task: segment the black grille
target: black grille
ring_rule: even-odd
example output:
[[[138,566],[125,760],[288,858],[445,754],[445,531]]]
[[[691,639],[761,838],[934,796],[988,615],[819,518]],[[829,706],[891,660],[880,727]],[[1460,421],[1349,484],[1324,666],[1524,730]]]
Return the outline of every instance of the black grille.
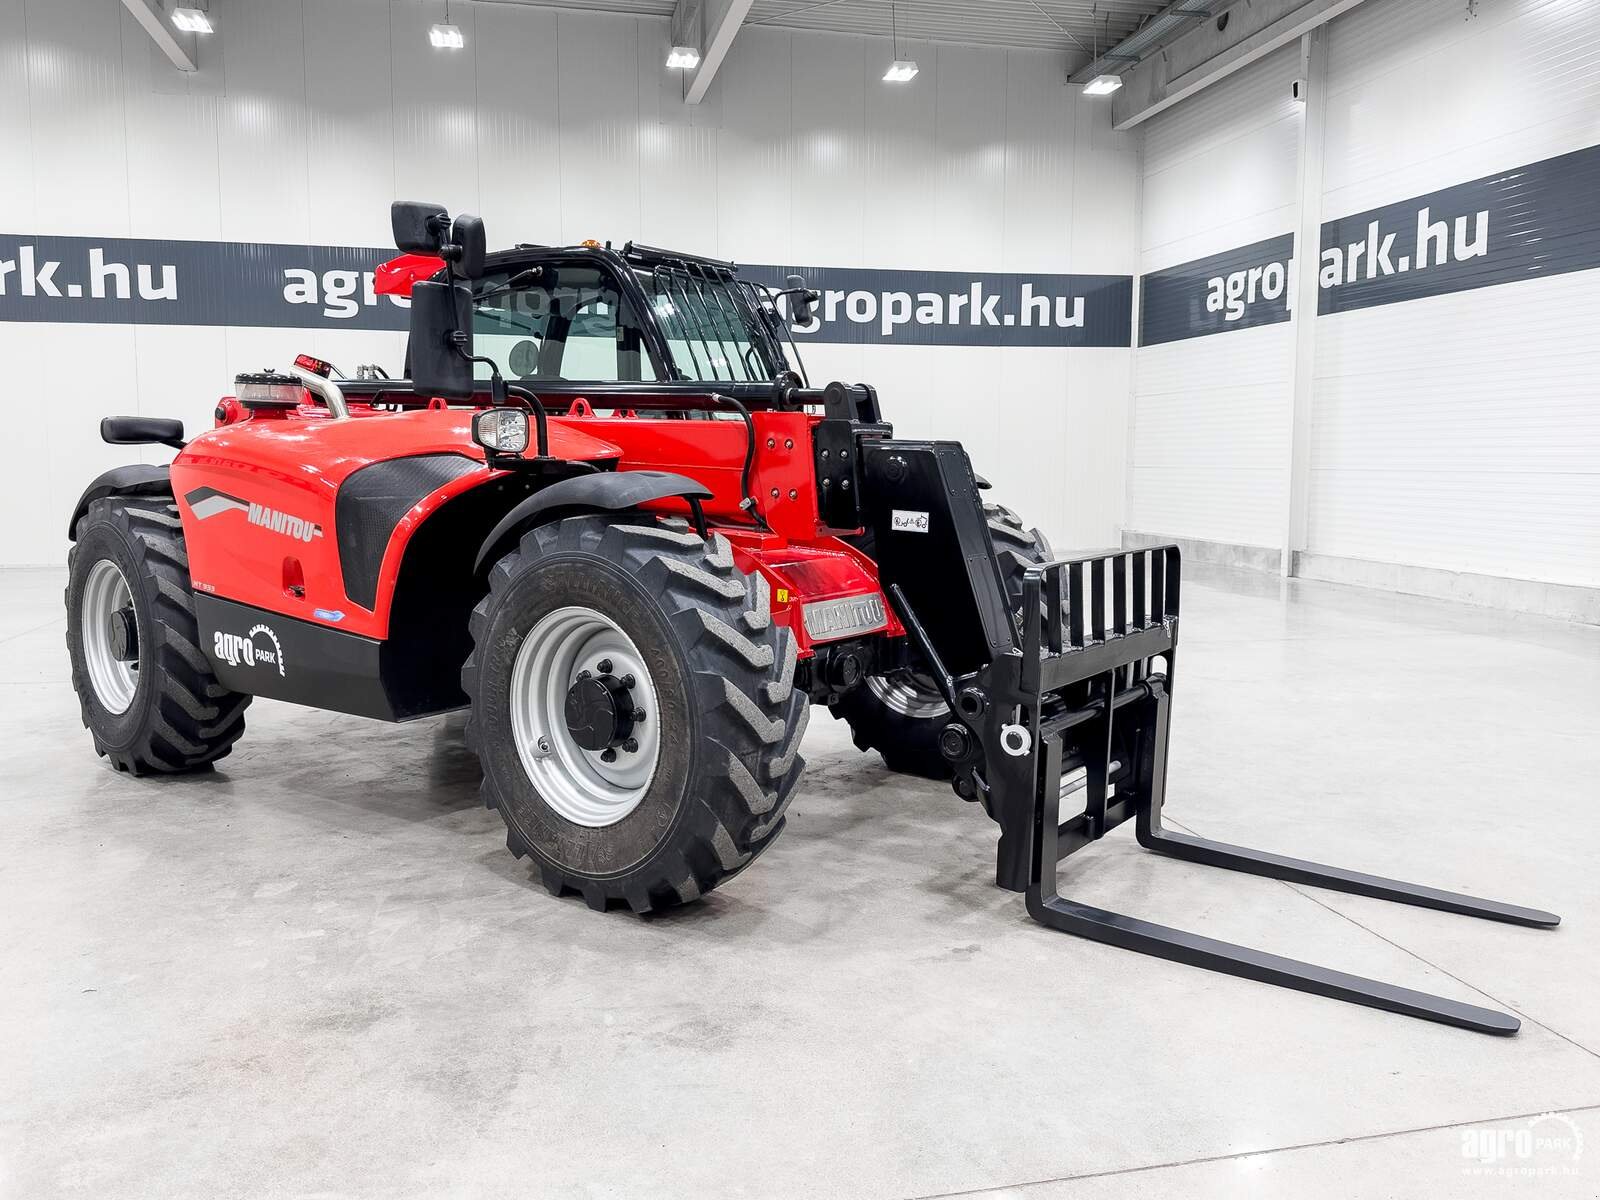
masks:
[[[336,497],[335,528],[346,597],[369,610],[374,608],[381,564],[394,529],[410,508],[431,492],[482,465],[463,455],[447,453],[388,460],[359,469],[343,482]]]

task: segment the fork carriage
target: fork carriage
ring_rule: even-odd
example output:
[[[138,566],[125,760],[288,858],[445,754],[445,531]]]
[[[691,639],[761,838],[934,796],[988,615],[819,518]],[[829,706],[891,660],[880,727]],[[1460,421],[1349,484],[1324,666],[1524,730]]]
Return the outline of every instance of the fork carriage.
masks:
[[[1132,819],[1141,846],[1176,858],[1318,887],[1520,925],[1554,928],[1560,919],[1554,914],[1169,831],[1162,824],[1180,608],[1180,555],[1177,546],[1101,553],[1028,566],[1019,603],[1002,593],[983,525],[962,513],[977,503],[964,457],[952,444],[894,445],[875,453],[907,460],[900,483],[922,481],[920,503],[947,505],[951,521],[933,520],[933,533],[951,542],[920,554],[879,526],[880,564],[885,589],[956,716],[941,745],[956,766],[955,790],[981,803],[1000,826],[996,871],[997,885],[1025,893],[1029,915],[1050,928],[1173,961],[1487,1033],[1512,1035],[1520,1022],[1508,1014],[1291,959],[1079,903],[1058,894],[1058,863]],[[953,635],[966,612],[976,613],[984,633],[983,647]],[[937,573],[937,564],[960,561],[967,570]],[[1062,819],[1063,809],[1081,795],[1082,809]]]

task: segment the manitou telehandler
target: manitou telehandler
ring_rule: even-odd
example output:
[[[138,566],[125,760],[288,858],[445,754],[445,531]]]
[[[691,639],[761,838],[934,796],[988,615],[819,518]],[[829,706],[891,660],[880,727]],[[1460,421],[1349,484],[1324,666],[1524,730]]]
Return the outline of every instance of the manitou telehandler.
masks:
[[[395,722],[468,708],[467,737],[482,761],[484,800],[505,819],[509,850],[532,858],[547,889],[644,913],[697,898],[741,870],[777,839],[804,765],[798,752],[811,704],[825,704],[894,770],[944,778],[1000,825],[996,883],[1026,894],[1029,913],[1050,927],[1169,959],[1482,1031],[1514,1033],[1513,1017],[1080,905],[1056,895],[1057,862],[1132,818],[1142,845],[1169,855],[1291,881],[1525,925],[1555,926],[1554,915],[1167,832],[1161,822],[1179,609],[1179,557],[1173,546],[1052,561],[1043,539],[991,504],[959,443],[896,438],[868,385],[809,386],[791,334],[816,298],[796,276],[783,291],[754,285],[730,263],[643,246],[528,247],[486,255],[482,222],[425,204],[396,203],[392,216],[400,256],[379,269],[379,290],[411,300],[405,379],[367,366],[348,379],[307,355],[286,370],[240,375],[208,430],[185,442],[179,421],[115,416],[101,424],[106,442],[175,446],[171,466],[128,465],[96,478],[73,510],[67,610],[72,676],[97,752],[132,774],[205,769],[231,750],[254,695]],[[1083,810],[1063,822],[1060,806],[1081,793]]]

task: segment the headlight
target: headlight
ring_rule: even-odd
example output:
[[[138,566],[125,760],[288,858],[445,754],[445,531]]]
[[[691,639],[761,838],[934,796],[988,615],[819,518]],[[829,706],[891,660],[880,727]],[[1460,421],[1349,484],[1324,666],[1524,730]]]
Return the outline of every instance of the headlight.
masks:
[[[526,410],[511,408],[491,408],[478,413],[473,417],[472,434],[473,441],[491,452],[499,454],[521,454],[527,450],[529,443],[529,419]]]

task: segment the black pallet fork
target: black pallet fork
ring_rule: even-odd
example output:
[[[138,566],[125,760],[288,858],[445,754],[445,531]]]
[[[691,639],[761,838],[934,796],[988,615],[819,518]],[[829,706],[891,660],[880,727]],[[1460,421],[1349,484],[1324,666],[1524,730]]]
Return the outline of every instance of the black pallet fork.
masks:
[[[1167,830],[1162,825],[1180,594],[1180,558],[1176,546],[1099,554],[1028,567],[1018,607],[1008,600],[964,454],[954,443],[885,443],[866,452],[869,486],[891,488],[880,504],[889,509],[928,505],[929,534],[896,531],[893,516],[874,525],[888,595],[957,717],[940,743],[955,767],[957,794],[981,801],[1001,827],[997,861],[998,886],[1024,892],[1029,913],[1045,926],[1118,947],[1224,973],[1487,1033],[1513,1035],[1521,1023],[1511,1015],[1245,947],[1072,901],[1057,894],[1058,862],[1132,818],[1141,846],[1172,857],[1308,885],[1526,926],[1553,927],[1560,923],[1554,914],[1269,853]],[[929,568],[948,552],[958,553],[966,572]],[[1060,807],[1081,790],[1084,810],[1062,821]],[[984,638],[958,637],[960,622],[975,621]]]

